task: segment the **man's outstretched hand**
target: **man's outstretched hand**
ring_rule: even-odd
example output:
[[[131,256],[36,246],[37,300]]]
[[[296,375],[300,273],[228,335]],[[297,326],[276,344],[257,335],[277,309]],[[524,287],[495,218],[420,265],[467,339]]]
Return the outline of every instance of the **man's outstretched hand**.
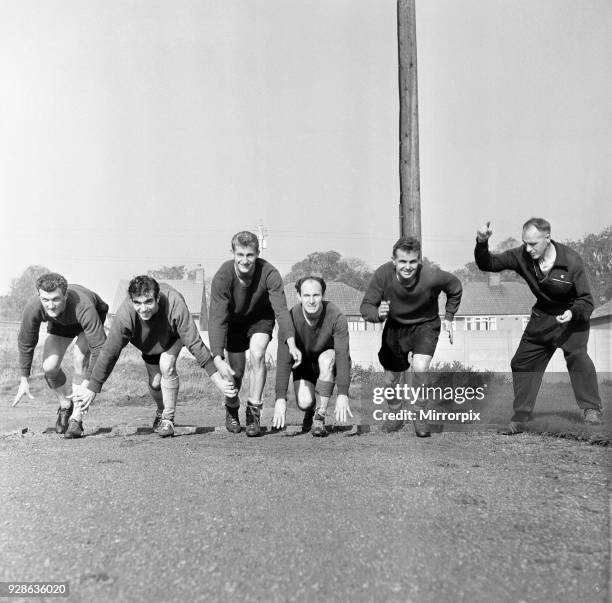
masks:
[[[480,227],[477,231],[477,241],[482,243],[487,241],[493,233],[492,229],[490,227],[490,221],[487,221],[484,227]]]

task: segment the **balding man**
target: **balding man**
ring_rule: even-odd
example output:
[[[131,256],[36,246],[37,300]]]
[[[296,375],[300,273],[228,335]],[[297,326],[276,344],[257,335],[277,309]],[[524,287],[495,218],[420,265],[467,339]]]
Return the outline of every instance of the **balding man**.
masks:
[[[480,270],[494,272],[513,270],[523,277],[537,300],[517,350],[511,362],[514,391],[514,413],[508,427],[500,432],[506,436],[522,433],[526,422],[530,420],[545,368],[558,347],[563,350],[577,404],[582,410],[585,423],[597,425],[602,422],[602,409],[594,364],[586,352],[589,335],[589,319],[594,307],[591,292],[581,258],[574,250],[551,239],[551,227],[549,222],[541,218],[531,218],[524,223],[522,230],[522,246],[497,254],[490,254],[487,243],[493,232],[489,222],[477,231],[475,260]]]

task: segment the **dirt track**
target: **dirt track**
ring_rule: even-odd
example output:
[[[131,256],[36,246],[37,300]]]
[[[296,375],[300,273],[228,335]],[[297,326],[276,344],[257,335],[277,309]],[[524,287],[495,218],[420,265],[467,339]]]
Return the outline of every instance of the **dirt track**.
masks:
[[[269,435],[255,440],[227,434],[203,434],[163,440],[154,435],[122,437],[92,436],[76,442],[45,435],[6,438],[0,442],[3,465],[2,486],[6,498],[0,535],[3,546],[2,580],[69,580],[73,600],[131,600],[374,601],[607,601],[609,546],[608,449],[533,435],[505,438],[491,434],[442,434],[420,441],[407,429],[395,435],[331,436],[321,441],[308,436]]]

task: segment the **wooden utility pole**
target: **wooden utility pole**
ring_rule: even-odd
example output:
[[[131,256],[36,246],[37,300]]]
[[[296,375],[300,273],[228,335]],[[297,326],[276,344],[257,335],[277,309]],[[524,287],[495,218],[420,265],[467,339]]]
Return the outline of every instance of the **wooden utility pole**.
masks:
[[[267,248],[267,244],[266,233],[264,228],[262,219],[260,218],[258,225],[257,233],[257,237],[259,241],[260,255],[263,257],[265,249]]]
[[[413,236],[421,240],[421,222],[418,123],[417,51],[416,38],[415,0],[397,0],[398,43],[399,63],[400,130],[400,143],[399,147],[400,163],[400,205],[399,210],[400,236]]]

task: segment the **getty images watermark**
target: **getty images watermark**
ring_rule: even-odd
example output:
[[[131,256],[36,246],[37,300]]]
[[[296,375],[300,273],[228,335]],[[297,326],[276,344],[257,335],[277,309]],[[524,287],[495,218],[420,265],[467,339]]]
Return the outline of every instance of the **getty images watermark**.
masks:
[[[392,387],[375,387],[372,391],[372,401],[374,405],[380,405],[384,402],[399,403],[407,403],[417,407],[410,409],[402,408],[390,410],[375,408],[372,413],[372,418],[376,421],[398,420],[409,421],[421,420],[432,422],[446,422],[473,423],[481,420],[481,413],[473,410],[441,410],[425,407],[429,402],[463,404],[467,402],[480,401],[484,400],[487,384],[478,387],[428,386],[423,385],[416,387],[405,384],[398,384]]]

